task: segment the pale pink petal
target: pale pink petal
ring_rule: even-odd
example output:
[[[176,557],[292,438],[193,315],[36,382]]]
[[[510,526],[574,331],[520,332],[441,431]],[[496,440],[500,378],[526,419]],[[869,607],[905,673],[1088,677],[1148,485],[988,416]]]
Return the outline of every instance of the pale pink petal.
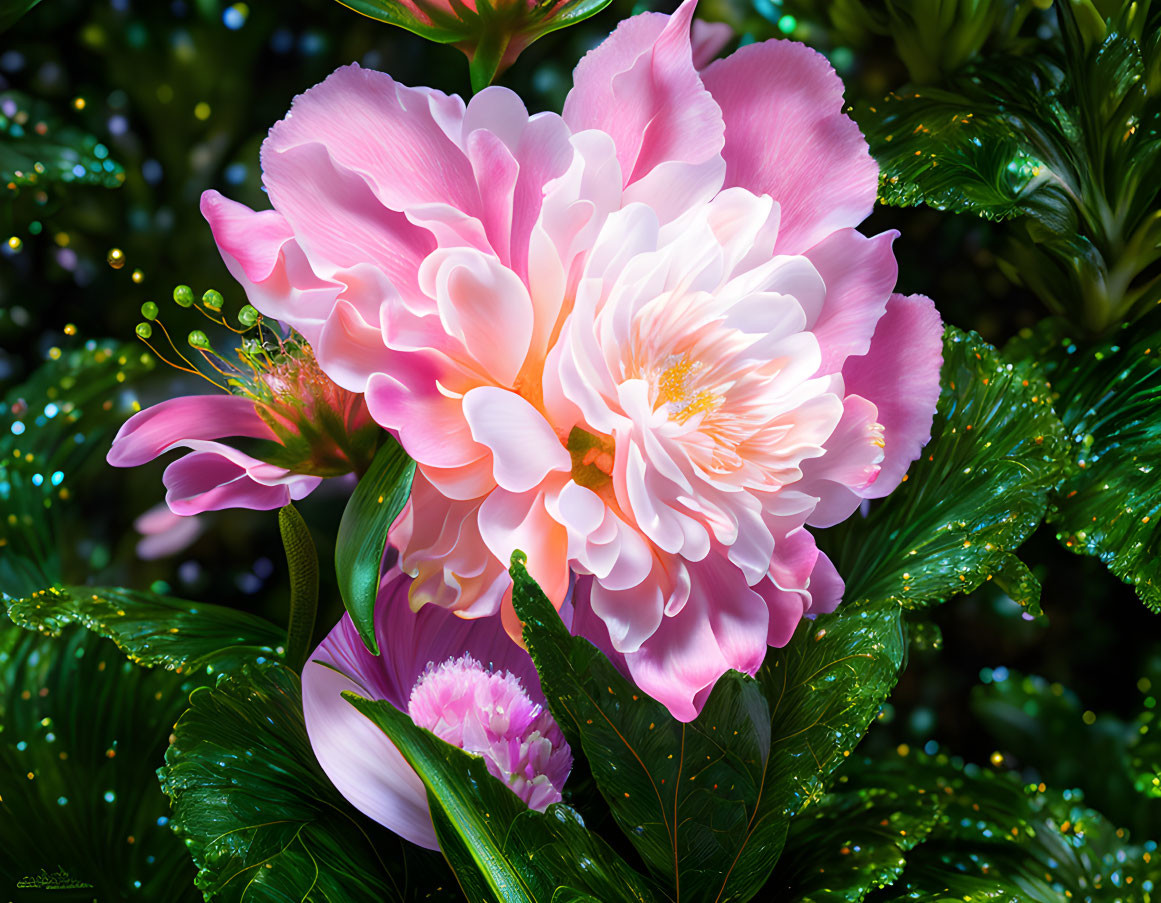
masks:
[[[565,529],[550,517],[545,508],[543,490],[518,494],[498,489],[490,494],[480,507],[479,518],[480,534],[499,562],[508,562],[515,551],[520,550],[527,556],[527,570],[553,604],[559,607],[564,601],[569,585],[569,570],[567,556],[567,535]]]
[[[393,374],[375,373],[369,379],[365,397],[372,417],[382,426],[395,432],[407,453],[418,462],[440,468],[451,468],[471,464],[488,455],[488,449],[474,440],[464,416],[462,400],[446,396],[438,387],[439,372],[419,354],[399,355]]]
[[[812,599],[806,613],[812,615],[832,613],[841,601],[845,588],[845,584],[834,565],[824,553],[819,552],[815,567],[811,574],[808,588]]]
[[[474,440],[492,450],[494,475],[498,485],[514,493],[526,492],[536,486],[553,471],[568,472],[571,468],[571,457],[547,421],[529,402],[516,393],[490,386],[483,386],[470,390],[463,398],[463,413]]]
[[[256,212],[211,190],[202,194],[201,212],[210,225],[221,254],[230,273],[245,289],[249,302],[264,315],[274,317],[298,330],[309,340],[314,340],[342,288],[340,284],[322,279],[314,272],[294,237],[293,230],[281,215],[274,211]]]
[[[438,848],[430,817],[424,785],[384,733],[340,696],[346,690],[368,698],[385,700],[406,713],[410,693],[426,667],[468,654],[488,666],[514,674],[533,703],[544,705],[544,698],[530,656],[506,636],[498,617],[467,621],[431,604],[414,613],[408,603],[410,580],[394,567],[383,575],[375,613],[375,631],[381,654],[375,657],[367,649],[346,614],[313,653],[302,674],[304,716],[307,733],[320,765],[343,796],[372,819],[413,842],[432,849]]]
[[[138,542],[135,550],[138,557],[144,560],[152,560],[172,556],[189,547],[201,534],[206,527],[205,520],[196,516],[181,516],[173,513],[165,503],[159,503],[134,520],[134,529],[143,536]]]
[[[854,512],[880,475],[884,454],[884,432],[876,405],[859,395],[849,395],[844,399],[842,419],[826,442],[826,454],[802,464],[803,478],[798,488],[818,497],[819,502],[807,521],[811,526],[828,527],[843,521]]]
[[[327,666],[334,664],[324,642],[302,673],[303,710],[306,728],[316,758],[329,779],[348,801],[367,816],[412,842],[433,850],[438,848],[424,784],[383,731],[341,696],[345,690],[366,696],[367,691],[357,683]]]
[[[234,507],[261,510],[280,508],[293,501],[303,498],[315,489],[321,481],[320,477],[294,473],[280,467],[260,461],[221,443],[186,439],[177,445],[193,451],[170,464],[163,474],[163,484],[167,487],[166,502],[175,514],[188,515]]]
[[[258,415],[253,401],[235,395],[208,395],[204,396],[183,396],[167,400],[136,413],[121,426],[107,455],[108,464],[119,467],[132,467],[147,463],[184,440],[210,440],[233,436],[274,440],[274,434]]]
[[[871,211],[877,194],[878,169],[856,124],[843,113],[843,85],[823,55],[801,44],[782,39],[742,47],[729,57],[709,64],[701,77],[721,109],[727,130],[723,155],[727,164],[725,184],[772,196],[781,206],[781,224],[777,244],[778,253],[801,253],[837,229],[858,225]]]
[[[867,498],[882,498],[898,486],[911,462],[915,460],[930,437],[935,408],[940,392],[939,378],[942,359],[943,324],[933,302],[925,296],[893,294],[888,303],[886,312],[878,324],[868,354],[848,360],[843,369],[846,390],[870,400],[876,405],[886,444],[878,478],[860,494]]]
[[[283,207],[271,184],[272,167],[279,190],[293,190],[293,186],[282,184],[281,159],[312,145],[325,148],[335,167],[357,176],[371,188],[382,207],[398,212],[420,204],[440,202],[474,215],[480,208],[480,198],[471,164],[452,135],[459,136],[465,111],[461,99],[427,88],[411,88],[395,82],[388,74],[351,65],[334,71],[327,79],[296,98],[288,116],[273,128],[262,149],[263,167],[276,209]]]
[[[728,563],[722,555],[712,554],[701,562],[688,565],[691,581],[689,599],[675,616],[664,618],[655,632],[635,652],[624,655],[628,668],[638,686],[666,706],[674,717],[682,721],[691,721],[697,716],[717,680],[729,669],[754,674],[765,656],[770,615],[760,595],[747,585],[740,571]]]
[[[370,377],[375,373],[390,370],[393,356],[384,344],[382,331],[378,326],[367,322],[352,303],[340,299],[322,329],[314,350],[320,366],[331,380],[343,388],[356,393],[365,393]]]
[[[822,355],[821,373],[839,372],[848,357],[866,354],[877,324],[886,308],[887,300],[895,286],[898,266],[891,247],[898,233],[892,230],[868,239],[853,228],[837,230],[805,253],[821,276],[826,286],[825,303],[816,320],[808,324],[818,339]]]
[[[692,60],[695,67],[699,70],[703,69],[713,61],[717,56],[734,38],[736,33],[730,25],[724,22],[712,22],[700,19],[695,19],[692,24],[691,36]]]
[[[608,39],[582,59],[574,73],[574,87],[566,100],[563,117],[574,132],[597,128],[613,136],[626,187],[645,177],[657,167],[672,160],[691,165],[687,173],[707,178],[714,189],[721,171],[696,169],[699,165],[718,157],[724,143],[721,112],[701,83],[692,60],[690,24],[697,0],[686,0],[672,16],[648,12],[623,21]]]

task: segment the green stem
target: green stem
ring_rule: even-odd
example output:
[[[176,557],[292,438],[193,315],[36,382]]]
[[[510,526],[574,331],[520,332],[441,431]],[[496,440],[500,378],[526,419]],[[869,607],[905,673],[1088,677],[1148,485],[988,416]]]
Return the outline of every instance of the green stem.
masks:
[[[319,567],[316,549],[304,520],[293,504],[288,504],[279,510],[279,526],[290,573],[290,609],[286,650],[286,664],[298,672],[305,665],[314,631],[319,590]]]

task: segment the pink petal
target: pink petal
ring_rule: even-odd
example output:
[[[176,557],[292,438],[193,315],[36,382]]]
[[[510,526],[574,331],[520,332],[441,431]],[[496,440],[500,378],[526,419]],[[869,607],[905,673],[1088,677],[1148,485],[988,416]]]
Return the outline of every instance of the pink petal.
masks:
[[[143,560],[151,560],[168,557],[184,550],[194,542],[206,527],[204,520],[194,516],[183,517],[173,513],[165,503],[159,503],[135,519],[134,527],[142,536],[136,546],[136,555]]]
[[[877,191],[878,169],[856,124],[843,113],[843,85],[823,55],[803,45],[784,40],[773,40],[743,47],[725,59],[709,64],[701,78],[721,108],[727,130],[723,155],[727,164],[725,185],[744,187],[757,194],[770,194],[781,206],[781,225],[777,246],[778,253],[801,253],[837,229],[858,225],[872,210]]]
[[[644,178],[657,167],[673,161],[691,165],[688,173],[715,180],[717,172],[698,170],[697,166],[718,157],[724,143],[721,112],[700,81],[693,63],[689,27],[697,0],[686,0],[672,16],[648,12],[623,21],[609,38],[583,58],[574,71],[574,86],[566,100],[563,117],[574,132],[596,128],[613,136],[626,187]]]
[[[813,615],[833,612],[841,601],[845,588],[845,584],[834,565],[824,553],[819,552],[815,567],[811,574],[808,588],[812,599],[806,613]]]
[[[334,663],[326,648],[329,638],[316,652],[302,673],[303,710],[306,728],[316,758],[332,783],[349,802],[369,817],[412,842],[430,849],[439,849],[429,811],[425,786],[384,732],[341,696],[345,690],[365,695],[366,691],[356,682],[326,666]]]
[[[713,61],[721,51],[735,36],[735,31],[730,25],[724,22],[712,22],[699,19],[695,19],[692,24],[691,38],[692,54],[692,60],[695,68],[699,70],[703,69]]]
[[[516,675],[532,701],[544,705],[544,697],[530,656],[508,638],[498,617],[466,620],[431,604],[414,613],[407,602],[412,581],[395,568],[384,573],[376,605],[375,628],[381,655],[373,656],[366,648],[346,614],[311,656],[302,676],[304,714],[308,736],[320,765],[343,796],[369,817],[411,841],[432,849],[437,849],[424,786],[384,733],[340,696],[346,689],[368,698],[385,700],[405,712],[412,688],[429,663],[438,663],[467,654],[481,662]]]
[[[356,393],[364,393],[372,374],[390,369],[393,355],[385,346],[381,329],[367,322],[349,301],[339,299],[323,328],[314,349],[320,366],[330,379],[343,388]]]
[[[461,100],[427,88],[409,88],[394,81],[388,74],[351,65],[336,70],[327,79],[296,98],[289,115],[273,127],[262,148],[263,168],[276,208],[283,209],[276,193],[295,191],[292,185],[283,184],[280,159],[312,145],[325,149],[334,169],[350,172],[370,187],[382,206],[394,212],[429,203],[446,203],[459,210],[475,214],[481,203],[471,165],[452,135],[459,135],[465,110]]]
[[[464,415],[462,399],[451,398],[438,390],[439,371],[420,354],[401,355],[396,360],[392,375],[376,373],[369,379],[365,397],[371,416],[382,426],[395,432],[407,453],[418,462],[440,468],[455,468],[470,465],[488,455],[488,449],[474,440]]]
[[[294,239],[292,228],[279,213],[272,211],[256,212],[211,190],[202,194],[201,212],[210,225],[227,269],[244,288],[250,303],[263,314],[276,318],[298,330],[312,342],[343,286],[319,278],[311,268],[302,250]]]
[[[688,600],[676,615],[664,618],[655,632],[643,643],[638,651],[624,656],[629,670],[639,687],[666,706],[674,717],[682,721],[692,721],[700,711],[717,680],[729,669],[754,674],[765,656],[770,615],[760,595],[747,585],[742,574],[719,554],[712,554],[701,562],[689,565],[691,584]]]
[[[509,562],[514,551],[521,550],[527,555],[527,570],[555,606],[563,604],[569,584],[567,533],[564,528],[549,516],[544,503],[545,491],[536,491],[517,494],[498,489],[488,496],[480,507],[478,522],[481,536],[499,561]]]
[[[119,467],[132,467],[147,463],[184,440],[210,440],[232,436],[274,440],[274,434],[256,413],[253,401],[235,395],[208,395],[204,396],[184,396],[167,400],[134,414],[120,428],[107,455],[108,464]]]
[[[188,515],[234,507],[265,510],[283,507],[291,501],[303,498],[316,488],[321,481],[320,477],[293,473],[283,468],[260,461],[222,444],[197,440],[186,440],[178,445],[191,449],[192,453],[178,459],[168,466],[163,475],[163,482],[167,489],[166,502],[175,514]]]
[[[808,519],[810,525],[820,527],[833,526],[849,517],[867,495],[867,491],[879,478],[884,457],[883,432],[878,421],[879,413],[876,405],[859,395],[849,395],[843,400],[843,417],[825,444],[826,454],[802,463],[803,479],[796,488],[820,498],[817,506]]]
[[[878,408],[878,421],[884,426],[885,454],[878,477],[872,485],[860,493],[864,498],[882,498],[898,486],[911,462],[915,460],[929,439],[936,405],[939,397],[943,325],[933,302],[925,296],[893,294],[889,301],[883,318],[879,321],[867,355],[847,360],[843,370],[846,390],[870,400]]]
[[[893,230],[868,239],[853,228],[837,230],[809,250],[806,255],[821,275],[826,287],[826,297],[821,313],[811,326],[822,351],[821,373],[839,372],[848,357],[866,354],[877,324],[886,308],[887,300],[895,286],[898,266],[891,247],[898,233]]]
[[[510,492],[521,493],[534,488],[553,471],[568,472],[571,468],[571,457],[543,415],[521,396],[513,392],[491,386],[483,386],[470,390],[463,398],[463,414],[471,430],[472,438],[493,451],[493,470],[497,484]]]

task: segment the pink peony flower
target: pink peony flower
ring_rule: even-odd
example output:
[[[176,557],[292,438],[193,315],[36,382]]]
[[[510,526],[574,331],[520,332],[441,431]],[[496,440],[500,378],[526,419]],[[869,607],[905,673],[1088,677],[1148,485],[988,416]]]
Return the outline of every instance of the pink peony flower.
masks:
[[[209,191],[202,203],[225,259],[256,307],[293,325],[315,346],[321,368],[346,390],[364,392],[374,420],[395,433],[417,465],[412,502],[392,532],[416,607],[427,602],[475,618],[499,613],[518,639],[506,567],[515,548],[527,553],[530,572],[559,607],[575,572],[578,623],[679,719],[693,719],[720,675],[732,668],[753,674],[770,644],[785,644],[804,615],[834,609],[844,585],[807,528],[831,526],[896,487],[928,438],[938,392],[942,327],[930,299],[895,295],[894,232],[866,238],[854,228],[873,208],[879,173],[855,124],[842,113],[842,84],[821,54],[783,39],[747,46],[697,72],[689,39],[693,0],[674,13],[633,16],[579,63],[563,115],[529,114],[511,91],[489,87],[468,102],[350,66],[299,97],[262,146],[265,183],[275,209],[257,213]]]
[[[368,698],[386,700],[445,741],[482,757],[489,772],[510,787],[529,806],[540,811],[561,800],[561,790],[572,766],[571,751],[548,710],[529,654],[510,641],[497,618],[468,622],[432,605],[414,614],[408,604],[408,578],[395,568],[383,576],[374,619],[382,656],[368,652],[347,614],[314,652],[302,675],[305,724],[318,761],[338,790],[360,811],[409,840],[432,849],[438,848],[423,783],[384,733],[340,696],[348,689]]]
[[[111,466],[136,467],[179,447],[191,451],[168,466],[163,475],[168,507],[176,515],[194,515],[207,511],[236,507],[264,510],[282,507],[311,493],[324,478],[363,469],[374,454],[380,432],[371,419],[363,398],[338,386],[320,371],[309,347],[299,342],[289,341],[250,355],[253,365],[249,373],[239,371],[230,384],[238,394],[187,396],[170,399],[134,414],[120,428],[106,457]],[[214,440],[226,437],[258,440],[254,456]]]

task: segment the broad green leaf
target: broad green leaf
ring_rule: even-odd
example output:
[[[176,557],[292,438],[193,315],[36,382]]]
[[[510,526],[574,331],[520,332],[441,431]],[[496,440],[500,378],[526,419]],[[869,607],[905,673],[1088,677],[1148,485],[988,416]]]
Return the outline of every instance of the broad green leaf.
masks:
[[[543,813],[532,811],[511,790],[489,773],[481,757],[470,755],[416,726],[409,716],[386,702],[365,699],[347,692],[344,696],[385,732],[422,779],[427,789],[438,840],[470,901],[499,901],[503,903],[559,903],[563,900],[592,900],[606,903],[645,903],[653,898],[645,882],[599,838],[587,830],[576,811],[558,802]]]
[[[353,900],[399,901],[452,899],[451,878],[435,857],[410,845],[361,816],[338,794],[315,760],[304,726],[298,675],[283,666],[271,663],[220,677],[216,687],[200,687],[190,696],[189,708],[175,725],[173,741],[158,774],[173,806],[173,829],[188,847],[197,868],[196,887],[215,901],[252,901],[348,903]]]
[[[57,513],[72,497],[78,474],[91,460],[95,451],[104,452],[112,432],[132,410],[132,400],[125,388],[155,366],[152,356],[132,346],[90,342],[82,349],[65,352],[45,362],[27,382],[9,391],[0,406],[0,597],[25,595],[64,578],[61,548],[65,543]]]
[[[76,627],[67,628],[55,639],[14,627],[0,617],[0,804],[0,887],[10,890],[23,878],[64,869],[74,880],[92,886],[91,896],[104,901],[170,901],[188,903],[198,899],[188,854],[166,825],[170,812],[153,778],[153,771],[162,761],[171,726],[184,707],[192,684],[187,676],[136,668],[110,643]],[[81,899],[58,892],[60,899]]]
[[[1141,599],[1154,611],[1161,611],[1161,425],[1161,318],[1156,314],[1103,343],[1088,347],[1078,344],[1059,320],[1047,320],[1034,333],[1022,334],[1011,353],[1027,355],[1052,386],[1053,396],[1068,436],[1073,467],[1052,497],[1048,520],[1056,527],[1058,539],[1072,552],[1099,557],[1118,578],[1134,586]]]
[[[904,483],[863,518],[856,516],[818,536],[846,581],[846,601],[894,599],[911,608],[942,601],[955,594],[969,592],[999,574],[1008,588],[1022,587],[1022,602],[1031,607],[1038,599],[1038,588],[1029,571],[1013,561],[1011,553],[1032,533],[1045,513],[1047,492],[1058,482],[1067,455],[1064,432],[1051,406],[1050,386],[1030,363],[1010,364],[974,333],[964,333],[949,327],[945,336],[942,390],[929,443],[909,470]]]
[[[1020,785],[1014,775],[958,765],[942,755],[933,758],[908,751],[906,755],[854,764],[845,774],[859,774],[868,787],[884,780],[906,782],[938,801],[942,809],[938,825],[908,855],[903,875],[889,889],[867,897],[871,901],[1003,901],[1007,903],[1059,903],[1063,900],[1143,902],[1149,899],[1149,888],[1161,881],[1161,862],[1153,852],[1156,844],[1131,845],[1128,834],[1082,804],[1079,792]]]
[[[901,608],[893,601],[843,608],[802,625],[785,649],[771,649],[756,681],[733,673],[721,678],[697,720],[684,725],[625,679],[593,645],[569,634],[549,602],[517,559],[513,562],[514,602],[550,708],[570,737],[578,739],[595,779],[616,820],[652,871],[685,900],[747,900],[759,890],[782,850],[790,817],[820,792],[825,781],[859,741],[895,681],[906,648]]]
[[[907,774],[852,773],[845,768],[831,789],[792,821],[786,848],[767,890],[778,887],[787,903],[859,903],[872,891],[893,884],[905,869],[907,852],[926,839],[939,823],[942,813],[942,800],[923,786],[916,786]]]
[[[368,649],[378,654],[373,617],[379,585],[380,569],[386,546],[388,529],[402,510],[409,496],[415,465],[394,439],[388,438],[379,449],[369,469],[360,479],[344,511],[337,535],[335,553],[336,575],[345,606]]]
[[[43,186],[52,183],[92,185],[109,188],[119,187],[125,179],[123,167],[110,158],[108,148],[95,137],[73,126],[64,124],[49,104],[13,91],[0,92],[0,190],[9,185],[18,188]],[[5,27],[6,12],[0,10],[0,31]]]
[[[284,636],[281,630],[261,618],[243,611],[218,605],[186,601],[149,592],[117,587],[52,587],[8,603],[8,616],[20,626],[55,636],[70,624],[77,624],[113,641],[133,662],[148,667],[159,667],[189,674],[204,670],[208,674],[236,670],[246,663],[277,658],[283,651]]]

